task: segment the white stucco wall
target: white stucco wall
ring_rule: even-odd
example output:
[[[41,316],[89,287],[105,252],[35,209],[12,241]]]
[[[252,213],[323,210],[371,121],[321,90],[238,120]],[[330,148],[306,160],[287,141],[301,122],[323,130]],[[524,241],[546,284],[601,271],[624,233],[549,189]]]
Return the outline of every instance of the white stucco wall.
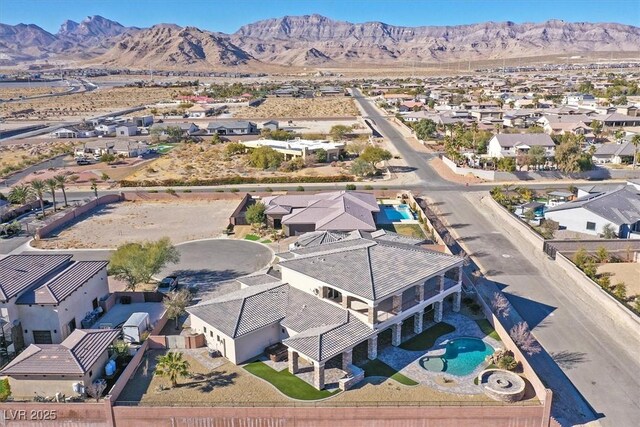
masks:
[[[196,316],[191,315],[191,328],[197,332],[204,334],[208,348],[214,349],[219,351],[234,364],[238,364],[243,362],[262,353],[267,346],[281,341],[281,328],[279,323],[275,323],[238,338],[234,339],[223,333],[216,328]]]
[[[53,344],[61,343],[70,333],[66,326],[74,317],[76,321],[76,328],[81,328],[81,321],[87,312],[93,310],[92,301],[109,293],[106,269],[104,269],[75,291],[57,306],[51,305],[17,305],[26,345],[33,343],[33,330],[51,330]]]
[[[604,226],[610,224],[617,233],[619,232],[619,227],[602,217],[582,208],[575,208],[545,213],[545,218],[550,219],[559,223],[561,227],[566,227],[566,230],[584,233],[586,234],[597,235],[601,234]],[[587,222],[592,222],[596,224],[595,230],[587,230]]]

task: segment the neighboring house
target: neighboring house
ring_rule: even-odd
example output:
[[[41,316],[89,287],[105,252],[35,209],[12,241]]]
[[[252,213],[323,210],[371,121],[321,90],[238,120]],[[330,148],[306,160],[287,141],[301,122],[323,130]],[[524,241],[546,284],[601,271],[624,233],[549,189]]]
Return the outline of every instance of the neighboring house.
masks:
[[[133,123],[138,127],[147,127],[152,125],[154,121],[153,116],[151,115],[147,115],[143,116],[134,116],[132,119]]]
[[[50,136],[57,138],[77,138],[78,136],[78,130],[77,130],[73,128],[60,128],[50,133]]]
[[[537,146],[544,148],[546,157],[553,157],[555,153],[555,144],[549,135],[541,133],[539,134],[498,134],[492,137],[488,145],[487,153],[489,157],[501,158],[506,157],[515,157],[520,154],[527,154],[532,147]]]
[[[123,155],[126,157],[136,157],[148,153],[148,146],[145,142],[139,141],[111,140],[108,141],[100,140],[90,141],[75,149],[74,153],[76,157],[86,157],[89,155],[93,155],[94,157],[98,157],[104,154]]]
[[[186,110],[187,113],[189,118],[198,119],[207,117],[206,116],[206,112],[207,114],[208,109],[203,106],[199,104],[196,104]]]
[[[432,113],[422,110],[422,111],[413,112],[403,115],[403,120],[407,122],[418,122],[421,120],[428,119],[437,122],[439,119],[439,115]]]
[[[0,314],[3,321],[12,326],[11,336],[8,351],[17,353],[26,344],[52,344],[59,343],[78,327],[87,313],[97,308],[99,299],[109,293],[106,267],[107,261],[71,261],[72,255],[62,254],[21,254],[8,256],[0,260]]]
[[[620,144],[603,144],[597,148],[592,157],[594,162],[599,164],[608,163],[616,164],[627,163],[632,163],[635,147],[630,141],[626,141]]]
[[[133,123],[129,122],[119,126],[116,129],[116,136],[119,137],[129,137],[137,135],[138,131],[138,130],[137,126]]]
[[[222,121],[210,122],[207,127],[207,134],[230,135],[250,135],[258,133],[257,126],[254,122],[238,120],[236,121]]]
[[[591,130],[590,125],[594,118],[595,117],[583,114],[546,114],[538,119],[537,124],[543,127],[544,131],[548,134],[563,133],[569,131],[573,131],[576,129],[583,128],[589,131]]]
[[[11,390],[11,395],[15,398],[33,398],[34,394],[42,396],[46,396],[83,394],[84,388],[101,378],[105,377],[105,366],[109,359],[109,349],[120,334],[120,330],[108,329],[99,329],[95,330],[75,330],[63,341],[59,344],[32,344],[10,362],[0,371],[0,375],[8,377]]]
[[[327,140],[306,140],[298,138],[286,141],[263,139],[242,142],[246,147],[255,148],[263,146],[267,146],[283,154],[287,160],[297,157],[307,158],[307,156],[312,155],[321,150],[326,151],[326,157],[327,161],[331,161],[338,160],[346,145],[345,143],[335,142],[331,142]]]
[[[379,333],[390,328],[392,332],[392,345],[399,346],[403,340],[402,323],[412,322],[414,334],[423,332],[426,313],[433,311],[433,320],[442,321],[444,299],[453,296],[453,311],[460,311],[463,258],[399,243],[359,238],[294,249],[280,263],[281,279],[267,274],[240,278],[240,290],[187,308],[192,329],[205,335],[208,347],[219,351],[233,363],[239,364],[262,354],[266,347],[281,343],[287,347],[289,371],[294,374],[300,373],[299,358],[305,359],[314,366],[313,384],[318,390],[325,387],[325,366],[334,362],[344,371],[345,378],[362,372],[352,364],[354,348],[367,352],[369,360],[377,359]]]
[[[275,120],[269,120],[269,121],[262,123],[262,129],[267,129],[273,131],[278,130],[279,128],[279,122]]]
[[[611,114],[600,116],[594,116],[593,118],[602,122],[604,127],[613,128],[631,127],[635,127],[640,126],[640,117],[634,117],[618,113]]]
[[[266,197],[262,200],[266,207],[265,213],[268,225],[274,228],[282,228],[287,236],[299,235],[308,232],[319,230],[344,231],[351,231],[355,230],[370,231],[376,230],[375,216],[380,210],[375,197],[370,193],[339,191],[305,195],[287,195]]]
[[[167,135],[166,129],[172,127],[179,127],[181,130],[183,135],[189,136],[195,133],[199,130],[198,126],[193,123],[169,123],[166,122],[162,123],[155,123],[150,127],[151,131],[158,129],[161,135]]]
[[[638,110],[640,109],[637,106],[633,105],[627,105],[623,106],[620,106],[616,107],[616,111],[615,112],[632,117],[637,117],[640,115]]]
[[[307,248],[335,242],[362,238],[366,238],[372,240],[378,240],[401,243],[409,245],[420,245],[426,243],[425,239],[420,239],[402,235],[382,229],[372,232],[368,232],[357,230],[349,232],[329,231],[317,231],[305,233],[299,236],[297,240],[288,247],[292,251],[302,248]],[[288,258],[286,253],[278,255],[282,258]]]
[[[111,136],[115,135],[116,129],[118,125],[114,123],[108,124],[104,123],[96,126],[95,129],[96,133],[99,135],[107,136]]]
[[[608,225],[612,226],[619,238],[640,238],[640,195],[637,189],[632,185],[628,185],[612,191],[589,194],[578,198],[574,200],[548,209],[545,214],[546,218],[558,222],[562,228],[572,231],[595,235],[603,234],[603,228]]]
[[[568,94],[568,95],[564,96],[562,103],[566,105],[572,106],[589,107],[595,107],[597,104],[597,100],[594,95],[578,93]]]

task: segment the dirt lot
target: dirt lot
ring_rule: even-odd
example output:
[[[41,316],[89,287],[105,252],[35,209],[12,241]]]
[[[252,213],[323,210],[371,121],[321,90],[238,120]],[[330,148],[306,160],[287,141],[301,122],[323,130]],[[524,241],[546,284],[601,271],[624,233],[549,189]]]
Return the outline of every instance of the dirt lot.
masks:
[[[13,99],[17,99],[21,97],[29,97],[63,92],[69,90],[69,87],[65,86],[50,86],[46,87],[14,87],[0,87],[0,99],[8,100]]]
[[[93,116],[119,109],[157,102],[163,100],[169,100],[179,94],[181,88],[142,88],[114,87],[58,97],[51,97],[22,102],[6,103],[0,105],[0,117],[12,117],[16,112],[33,109],[33,112],[16,113],[14,117],[24,119],[58,119],[62,120],[83,117]]]
[[[608,263],[599,265],[597,270],[598,274],[607,273],[611,274],[610,280],[612,285],[622,282],[627,286],[627,296],[640,295],[640,263]]]
[[[74,147],[74,142],[64,141],[58,141],[54,142],[48,142],[24,144],[0,145],[0,178],[16,170],[20,170],[29,166],[70,151]]]
[[[349,97],[329,97],[327,98],[314,98],[310,99],[292,98],[268,98],[260,105],[256,107],[241,107],[233,112],[233,116],[238,117],[256,119],[289,118],[334,117],[357,116],[359,112],[354,103],[353,99]]]
[[[149,180],[178,179],[212,179],[236,176],[252,176],[256,177],[279,176],[286,174],[293,176],[333,176],[348,172],[350,162],[341,162],[335,166],[328,164],[322,166],[310,167],[294,172],[284,172],[269,170],[260,170],[247,165],[248,154],[239,154],[228,158],[225,154],[226,144],[211,145],[207,143],[201,144],[181,144],[162,157],[150,163],[144,168],[130,175],[125,179],[134,181]]]
[[[164,236],[169,237],[174,244],[191,240],[216,237],[220,237],[223,229],[227,226],[229,217],[238,204],[238,200],[190,200],[182,201],[123,202],[104,206],[89,216],[61,231],[56,237],[38,242],[37,247],[50,249],[91,248],[113,248],[128,241],[153,240]]]

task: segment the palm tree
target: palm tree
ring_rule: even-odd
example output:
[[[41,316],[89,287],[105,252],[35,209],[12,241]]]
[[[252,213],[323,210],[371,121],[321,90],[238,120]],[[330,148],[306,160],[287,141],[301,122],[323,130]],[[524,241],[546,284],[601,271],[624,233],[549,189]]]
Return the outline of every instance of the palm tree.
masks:
[[[12,188],[8,194],[8,198],[11,203],[23,205],[33,196],[32,188],[25,184],[21,184],[23,185],[18,185]]]
[[[62,190],[64,201],[64,206],[67,207],[68,205],[66,193],[66,184],[68,181],[68,176],[64,174],[59,174],[53,177],[55,179],[57,183],[57,187]]]
[[[41,210],[43,216],[45,216],[43,195],[47,188],[47,184],[42,180],[38,179],[33,179],[30,183],[31,188],[36,195],[40,203]]]
[[[638,153],[638,147],[640,144],[640,134],[635,134],[637,135],[634,135],[631,141],[631,142],[634,146],[633,169],[634,168],[635,169],[637,165]]]
[[[157,357],[158,364],[157,362],[155,373],[160,376],[168,378],[171,382],[171,387],[173,388],[177,386],[177,379],[180,377],[185,377],[189,375],[189,370],[190,366],[189,362],[183,359],[183,354],[180,352],[169,352],[165,355]]]
[[[91,178],[90,180],[91,184],[91,188],[94,192],[96,199],[98,198],[98,194],[97,179],[95,178]]]
[[[57,208],[55,196],[55,192],[58,187],[58,183],[56,179],[54,178],[50,178],[45,180],[45,184],[47,187],[52,196],[54,212],[56,212]]]

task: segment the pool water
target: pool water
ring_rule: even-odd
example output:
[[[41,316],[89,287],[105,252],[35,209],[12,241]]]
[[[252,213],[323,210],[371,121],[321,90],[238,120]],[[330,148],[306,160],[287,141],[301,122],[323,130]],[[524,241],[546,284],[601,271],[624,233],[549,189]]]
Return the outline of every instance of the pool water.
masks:
[[[408,205],[406,204],[402,204],[398,205],[380,205],[381,210],[384,214],[387,219],[391,222],[398,222],[402,220],[411,220],[415,219]]]
[[[444,356],[440,357],[425,357],[420,360],[420,365],[426,370],[434,372],[446,372],[453,375],[460,376],[470,375],[485,359],[485,357],[494,353],[494,349],[479,338],[458,338],[450,341],[446,345],[446,350]]]

